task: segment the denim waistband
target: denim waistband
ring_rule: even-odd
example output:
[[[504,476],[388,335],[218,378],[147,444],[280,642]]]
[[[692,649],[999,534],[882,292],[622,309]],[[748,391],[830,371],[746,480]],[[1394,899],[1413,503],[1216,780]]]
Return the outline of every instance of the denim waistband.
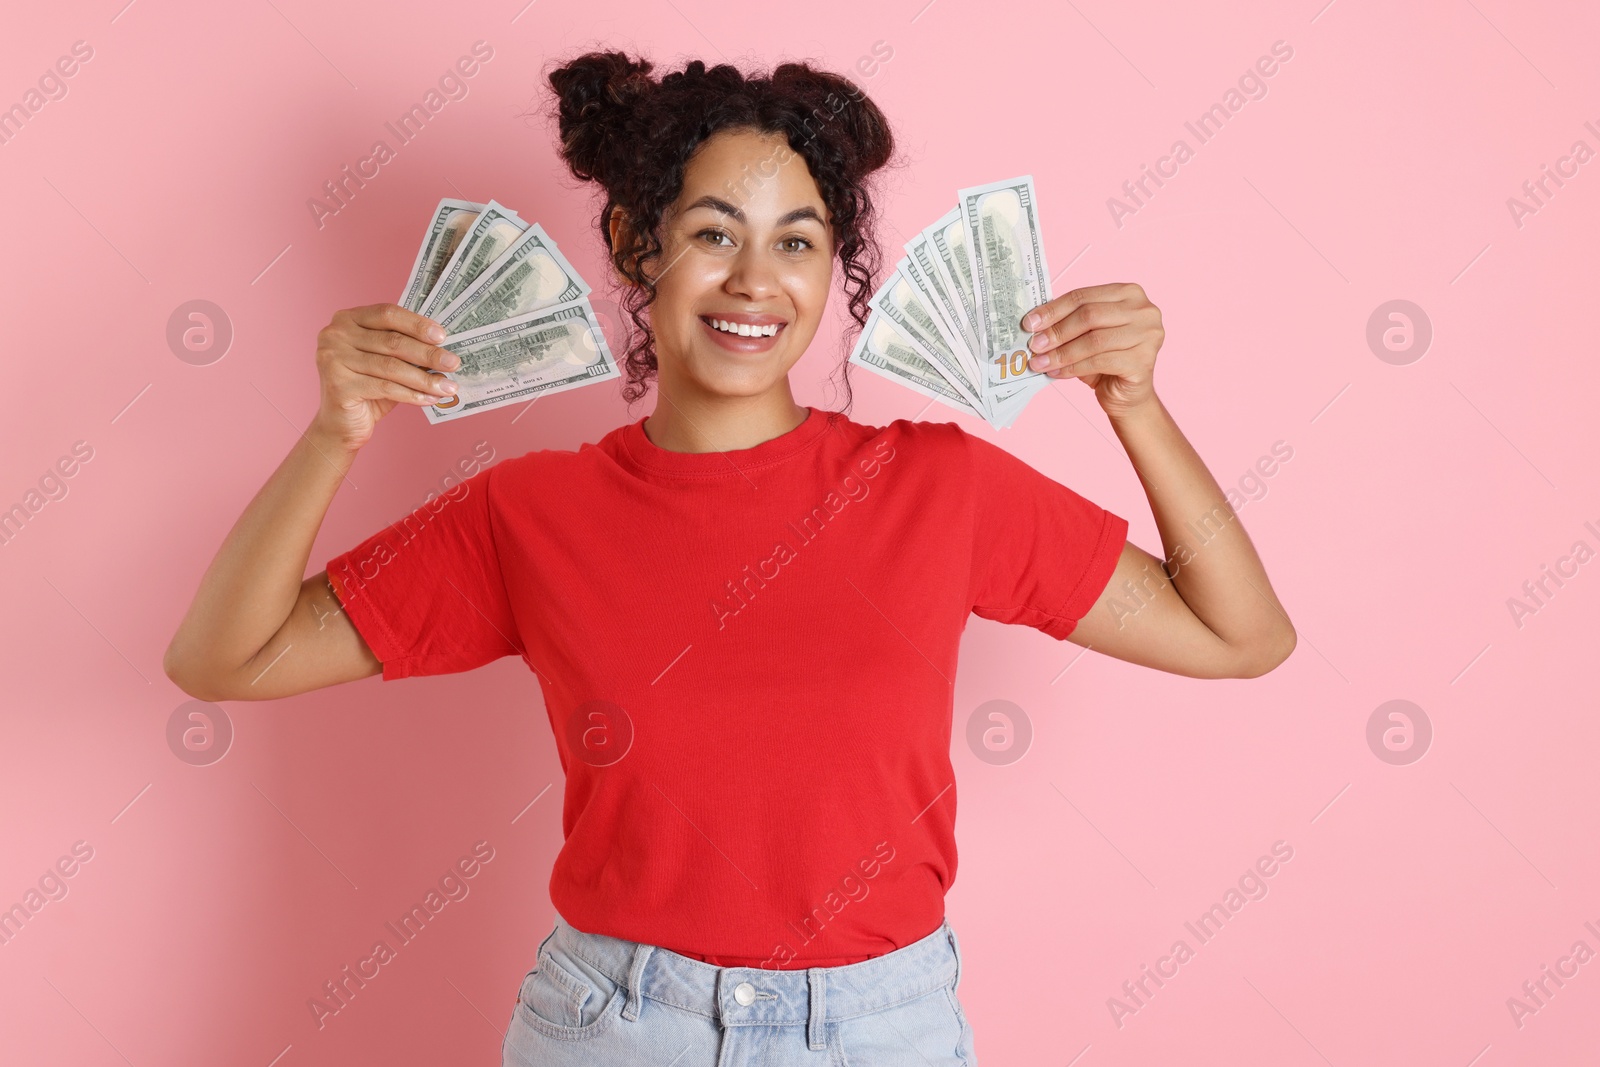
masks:
[[[725,1027],[807,1024],[811,1048],[823,1049],[823,1023],[863,1016],[911,1000],[958,981],[960,969],[959,948],[947,919],[924,938],[878,957],[848,965],[790,970],[716,966],[656,946],[578,930],[558,914],[550,937],[565,951],[595,967],[629,992],[623,1018],[637,1019],[641,996],[718,1020]]]

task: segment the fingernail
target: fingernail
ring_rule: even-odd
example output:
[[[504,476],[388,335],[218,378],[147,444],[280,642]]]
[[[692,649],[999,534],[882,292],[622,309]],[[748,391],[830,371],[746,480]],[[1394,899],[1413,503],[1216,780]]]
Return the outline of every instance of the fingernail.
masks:
[[[461,359],[453,353],[449,353],[442,362],[446,369],[452,371],[458,369],[461,365]]]
[[[443,340],[445,336],[444,330],[439,325],[430,325],[427,329],[425,334],[428,340],[436,343]]]
[[[1042,317],[1034,312],[1026,317],[1023,324],[1026,329],[1030,330],[1037,330],[1042,323]]]
[[[458,389],[457,385],[453,382],[447,380],[437,383],[439,389],[445,393],[453,395],[457,393]]]
[[[1035,355],[1029,361],[1030,368],[1034,370],[1044,370],[1049,364],[1049,357],[1042,355]]]
[[[1029,339],[1029,347],[1037,351],[1042,350],[1049,341],[1043,334],[1037,334]]]

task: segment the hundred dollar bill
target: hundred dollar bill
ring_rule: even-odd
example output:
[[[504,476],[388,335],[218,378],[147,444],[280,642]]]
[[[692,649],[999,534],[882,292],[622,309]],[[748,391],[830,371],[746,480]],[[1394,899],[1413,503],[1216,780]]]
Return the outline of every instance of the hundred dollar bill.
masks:
[[[1036,374],[1023,379],[1013,388],[1008,388],[1004,394],[990,393],[991,424],[1000,429],[1009,427],[1031,400],[1033,396],[1047,386],[1052,380],[1042,374]]]
[[[979,365],[976,336],[969,332],[960,298],[953,286],[939,271],[939,255],[925,231],[916,235],[904,246],[908,259],[915,269],[916,279],[934,301],[954,347],[962,350],[971,367]]]
[[[1030,309],[1050,299],[1050,284],[1032,176],[1024,176],[960,190],[958,194],[978,303],[978,329],[987,383],[993,385],[1040,374],[1028,367],[1030,333],[1022,328],[1019,320]]]
[[[930,272],[932,265],[931,256],[927,255],[926,242],[920,237],[905,245],[907,255],[899,261],[898,269],[916,288],[923,303],[934,312],[934,324],[946,346],[959,360],[965,372],[967,380],[976,384],[983,381],[981,365],[964,336],[950,316],[955,312],[949,295],[943,292],[940,282]]]
[[[450,421],[506,405],[620,376],[620,372],[587,298],[581,298],[445,338],[441,345],[459,355],[463,365],[446,376],[458,384],[458,395],[423,408],[431,424]]]
[[[463,292],[439,312],[437,320],[449,334],[463,332],[589,295],[590,288],[538,223],[533,223]]]
[[[962,396],[965,401],[979,411],[987,410],[976,383],[968,379],[957,356],[945,343],[936,327],[936,313],[923,299],[914,285],[897,266],[871,300],[871,306],[896,325],[907,339],[912,342],[920,355],[938,368],[945,378]]]
[[[398,303],[411,311],[419,311],[442,271],[469,227],[486,205],[456,199],[444,198],[437,205]]]
[[[479,214],[447,263],[424,303],[421,313],[431,318],[441,311],[490,265],[514,240],[531,225],[492,199]]]
[[[886,318],[874,310],[870,315],[849,358],[851,362],[965,413],[982,418],[982,413],[975,408],[945,379],[936,366],[918,354],[913,344]]]
[[[921,232],[932,252],[935,271],[957,301],[963,331],[974,354],[981,357],[982,348],[977,331],[977,311],[976,296],[967,249],[964,224],[961,215],[961,208],[952,209]]]

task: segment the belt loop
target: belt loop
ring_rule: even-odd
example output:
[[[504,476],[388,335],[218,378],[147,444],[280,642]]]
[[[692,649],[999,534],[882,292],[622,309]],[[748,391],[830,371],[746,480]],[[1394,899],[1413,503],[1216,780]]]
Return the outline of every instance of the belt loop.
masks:
[[[810,1050],[821,1051],[826,1049],[825,1030],[826,1013],[825,1008],[825,968],[808,968],[807,973],[809,981],[810,1003],[808,1026],[808,1042]]]
[[[646,943],[636,943],[628,980],[628,997],[621,1015],[630,1022],[638,1019],[641,996],[642,976],[653,945]]]

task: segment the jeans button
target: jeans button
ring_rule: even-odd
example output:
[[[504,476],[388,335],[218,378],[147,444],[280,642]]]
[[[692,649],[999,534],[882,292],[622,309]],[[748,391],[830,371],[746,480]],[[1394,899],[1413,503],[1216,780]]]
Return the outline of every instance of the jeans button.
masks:
[[[742,982],[734,988],[734,996],[736,1001],[742,1006],[749,1006],[755,999],[755,989],[749,982]]]

